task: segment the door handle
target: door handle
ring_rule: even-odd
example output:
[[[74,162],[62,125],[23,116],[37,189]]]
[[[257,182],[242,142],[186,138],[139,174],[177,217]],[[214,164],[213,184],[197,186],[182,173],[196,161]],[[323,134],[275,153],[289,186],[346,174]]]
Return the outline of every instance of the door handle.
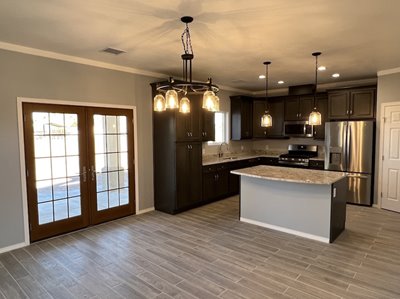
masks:
[[[91,177],[92,181],[95,181],[95,177],[96,173],[95,168],[92,164],[91,169]]]

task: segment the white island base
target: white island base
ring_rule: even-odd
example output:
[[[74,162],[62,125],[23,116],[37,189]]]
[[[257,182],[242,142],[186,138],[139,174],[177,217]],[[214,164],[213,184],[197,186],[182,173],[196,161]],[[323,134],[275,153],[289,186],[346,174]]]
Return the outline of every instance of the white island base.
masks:
[[[327,243],[331,242],[345,229],[346,205],[345,193],[347,182],[342,174],[334,173],[333,177],[331,172],[266,166],[258,166],[231,172],[241,175],[240,208],[240,220],[249,223],[284,232]],[[327,178],[326,173],[331,176]]]

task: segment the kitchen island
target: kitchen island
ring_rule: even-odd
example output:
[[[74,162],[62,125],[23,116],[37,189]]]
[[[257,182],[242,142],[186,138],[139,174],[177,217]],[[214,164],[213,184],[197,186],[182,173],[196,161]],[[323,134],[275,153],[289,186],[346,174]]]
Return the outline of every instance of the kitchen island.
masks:
[[[337,172],[260,165],[230,172],[240,176],[240,220],[249,223],[327,243],[333,242],[345,228],[346,210],[346,195],[347,181],[345,174]]]

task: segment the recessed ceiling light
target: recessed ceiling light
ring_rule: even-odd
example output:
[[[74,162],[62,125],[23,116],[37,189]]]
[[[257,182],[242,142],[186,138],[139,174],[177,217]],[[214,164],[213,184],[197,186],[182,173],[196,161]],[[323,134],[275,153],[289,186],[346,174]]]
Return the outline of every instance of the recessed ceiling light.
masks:
[[[335,78],[339,78],[340,76],[340,74],[339,73],[336,73],[332,74],[332,77]]]
[[[276,83],[280,84],[282,84],[286,83],[282,80],[281,80]]]
[[[326,66],[321,65],[321,66],[318,67],[318,71],[325,71],[327,69]]]
[[[259,79],[265,79],[267,77],[264,75],[259,75]]]

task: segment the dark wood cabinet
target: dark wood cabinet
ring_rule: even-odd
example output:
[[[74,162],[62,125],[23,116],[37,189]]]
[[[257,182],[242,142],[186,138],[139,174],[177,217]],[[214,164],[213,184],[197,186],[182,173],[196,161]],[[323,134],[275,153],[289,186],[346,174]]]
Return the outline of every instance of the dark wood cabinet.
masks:
[[[261,161],[261,165],[273,166],[277,166],[279,165],[278,160],[280,160],[276,157],[262,157],[260,163]]]
[[[253,136],[252,132],[253,130],[253,100],[251,97],[243,96],[231,96],[231,140],[236,140],[251,139]]]
[[[202,148],[201,143],[184,143],[176,143],[176,188],[177,192],[176,199],[176,210],[184,209],[202,201]]]
[[[269,112],[272,118],[272,127],[268,128],[261,127],[261,117],[265,112],[266,108],[266,104],[265,100],[253,100],[253,138],[283,138],[283,130],[284,108],[284,103],[283,98],[269,98],[268,100]]]
[[[313,108],[313,96],[290,96],[285,99],[284,116],[284,120],[287,121],[308,120],[309,115],[311,112]]]
[[[214,117],[215,119],[214,113],[201,108],[202,110],[202,122],[201,126],[202,128],[201,137],[202,141],[214,141],[215,139],[215,122]]]
[[[175,110],[168,110],[161,112],[153,112],[153,158],[154,190],[154,201],[155,209],[168,213],[174,214],[199,205],[202,203],[202,146],[201,142],[202,138],[201,130],[202,126],[202,119],[201,96],[197,95],[190,95],[191,112],[187,114],[183,114]],[[153,90],[153,97],[156,93],[155,84],[152,84]]]
[[[316,102],[317,111],[321,113],[321,125],[315,126],[313,126],[313,129],[314,139],[324,140],[325,138],[325,122],[328,121],[328,99],[326,95],[322,95],[317,97]]]
[[[225,198],[229,191],[229,171],[227,165],[223,164],[216,164],[218,165],[207,166],[203,167],[203,201],[209,201],[221,198]]]
[[[200,141],[202,138],[201,130],[202,112],[201,103],[201,99],[199,95],[187,95],[190,99],[190,113],[181,113],[177,110],[175,110],[176,118],[176,141]]]
[[[331,120],[364,119],[370,119],[375,117],[376,95],[376,87],[369,87],[367,88],[347,89],[330,91],[328,94],[328,118]]]

